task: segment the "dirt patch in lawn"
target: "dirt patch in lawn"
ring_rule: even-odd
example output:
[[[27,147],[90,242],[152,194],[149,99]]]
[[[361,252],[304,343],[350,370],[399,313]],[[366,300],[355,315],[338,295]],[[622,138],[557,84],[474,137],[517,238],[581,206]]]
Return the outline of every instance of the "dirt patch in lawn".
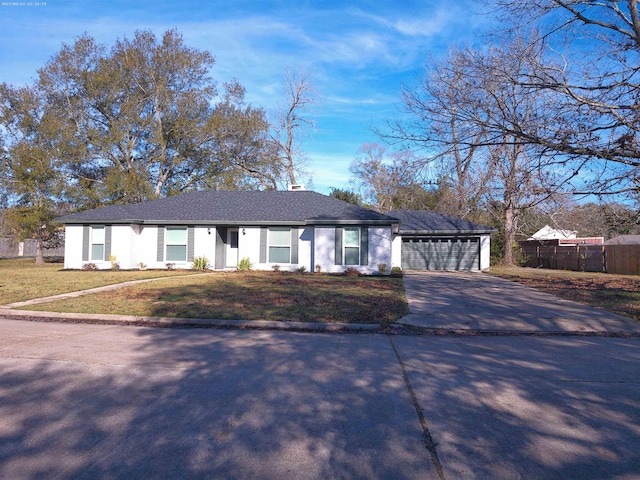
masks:
[[[558,296],[565,299],[601,308],[640,321],[640,278],[637,276],[555,270],[520,268],[492,268],[490,274],[526,285]]]
[[[155,282],[127,287],[123,289],[37,305],[29,308],[33,310],[84,313],[96,313],[189,318],[261,320],[342,323],[368,323],[388,325],[407,313],[408,309],[402,279],[389,277],[348,277],[333,275],[299,274],[280,272],[224,273],[219,272],[197,277],[172,278]]]

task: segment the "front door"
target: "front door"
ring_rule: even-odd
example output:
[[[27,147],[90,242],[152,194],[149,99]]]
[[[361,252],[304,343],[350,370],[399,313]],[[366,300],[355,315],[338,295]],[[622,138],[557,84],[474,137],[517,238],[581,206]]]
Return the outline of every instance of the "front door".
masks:
[[[237,267],[238,263],[238,251],[239,229],[235,228],[228,228],[227,231],[226,254],[226,267]]]

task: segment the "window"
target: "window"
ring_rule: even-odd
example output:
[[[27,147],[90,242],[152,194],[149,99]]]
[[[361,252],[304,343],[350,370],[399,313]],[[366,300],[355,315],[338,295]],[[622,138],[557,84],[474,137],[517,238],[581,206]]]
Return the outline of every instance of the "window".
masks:
[[[280,263],[287,264],[291,262],[291,229],[287,228],[270,228],[268,232],[268,259],[269,263]]]
[[[360,265],[360,228],[344,228],[344,265]]]
[[[97,261],[103,261],[105,258],[105,226],[100,226],[98,227],[91,227],[91,239],[90,256],[90,260]]]
[[[187,262],[187,228],[166,228],[166,260],[170,261]]]

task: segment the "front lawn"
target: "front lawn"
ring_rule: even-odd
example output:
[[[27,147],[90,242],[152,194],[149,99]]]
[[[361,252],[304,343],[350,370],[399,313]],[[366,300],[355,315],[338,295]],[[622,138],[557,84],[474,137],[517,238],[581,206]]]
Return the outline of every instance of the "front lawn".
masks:
[[[118,290],[37,305],[29,308],[35,310],[86,313],[119,314],[189,318],[262,320],[283,321],[365,323],[388,325],[406,314],[408,310],[402,279],[389,277],[349,277],[334,275],[298,274],[279,272],[216,272],[206,276],[172,278],[156,282],[131,286]]]
[[[624,275],[544,269],[522,268],[508,268],[492,267],[489,273],[496,276],[507,279],[554,294],[562,298],[601,308],[640,321],[640,277],[631,275]]]
[[[119,270],[115,271],[107,270],[99,271],[63,270],[63,263],[48,263],[43,266],[36,266],[34,259],[23,258],[19,259],[0,259],[0,305],[53,295],[135,280],[197,273],[192,271],[149,270],[145,271],[133,270]]]

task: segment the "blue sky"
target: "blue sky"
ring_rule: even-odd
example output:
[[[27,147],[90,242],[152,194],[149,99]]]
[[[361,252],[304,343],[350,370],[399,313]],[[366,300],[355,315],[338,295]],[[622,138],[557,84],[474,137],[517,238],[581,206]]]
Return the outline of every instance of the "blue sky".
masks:
[[[302,147],[308,158],[307,166],[314,190],[327,194],[330,187],[348,188],[349,166],[362,144],[379,141],[371,131],[371,126],[382,126],[386,120],[397,115],[401,84],[415,85],[430,57],[445,54],[449,45],[473,41],[489,27],[490,18],[479,14],[474,0],[364,0],[340,2],[300,0],[154,1],[36,1],[0,0],[0,81],[15,85],[29,84],[37,75],[37,70],[65,44],[86,32],[102,44],[111,45],[116,38],[133,35],[136,30],[150,30],[159,35],[172,27],[181,32],[188,46],[212,52],[217,61],[210,74],[219,83],[236,77],[247,89],[247,98],[253,105],[265,108],[272,118],[282,98],[282,78],[286,70],[311,72],[318,102],[308,113],[316,128],[308,134]]]

